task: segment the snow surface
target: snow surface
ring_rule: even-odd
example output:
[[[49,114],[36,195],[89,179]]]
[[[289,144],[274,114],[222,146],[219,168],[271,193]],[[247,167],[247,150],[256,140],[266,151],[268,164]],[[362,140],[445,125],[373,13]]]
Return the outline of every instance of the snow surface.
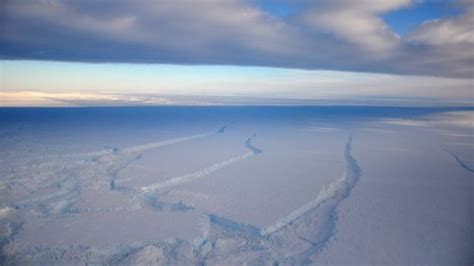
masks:
[[[274,265],[470,265],[474,263],[473,201],[474,181],[474,111],[469,108],[314,107],[176,107],[138,108],[0,109],[0,244],[2,265],[99,265],[103,264],[124,265]]]

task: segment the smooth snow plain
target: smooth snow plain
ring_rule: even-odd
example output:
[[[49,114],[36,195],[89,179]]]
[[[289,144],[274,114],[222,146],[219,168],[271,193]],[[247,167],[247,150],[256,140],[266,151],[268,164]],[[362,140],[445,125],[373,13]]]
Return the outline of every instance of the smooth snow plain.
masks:
[[[148,107],[96,108],[0,108],[0,244],[2,265],[285,265],[472,265],[474,261],[474,196],[474,108],[412,108],[360,107]]]

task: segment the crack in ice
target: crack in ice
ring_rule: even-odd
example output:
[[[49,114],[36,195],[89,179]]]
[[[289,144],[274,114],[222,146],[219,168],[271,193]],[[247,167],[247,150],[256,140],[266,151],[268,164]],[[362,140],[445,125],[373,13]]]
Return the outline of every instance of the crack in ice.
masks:
[[[267,227],[262,231],[262,235],[268,235],[274,233],[291,224],[303,216],[310,211],[316,208],[321,208],[321,206],[330,200],[336,201],[333,204],[335,209],[344,198],[347,198],[350,192],[360,178],[361,171],[356,161],[351,154],[351,149],[352,137],[349,137],[345,147],[344,155],[346,167],[344,175],[342,177],[328,185],[320,191],[316,199],[305,204],[288,215],[280,219],[273,224]]]
[[[452,152],[449,152],[450,154],[455,160],[459,165],[459,166],[468,171],[472,173],[474,173],[474,168],[472,168],[466,163],[458,156]]]
[[[151,192],[165,188],[172,187],[180,184],[189,182],[200,178],[206,176],[230,165],[239,162],[248,158],[262,153],[263,151],[251,145],[251,141],[255,134],[254,134],[245,141],[245,147],[251,150],[242,154],[220,162],[214,164],[210,166],[191,173],[169,179],[165,181],[142,187],[141,191],[145,193]]]
[[[106,146],[105,149],[91,152],[75,154],[64,155],[58,156],[47,156],[52,158],[57,157],[67,158],[82,157],[99,157],[119,153],[131,153],[142,152],[150,149],[166,147],[167,146],[193,140],[224,133],[227,128],[231,126],[231,124],[229,124],[221,127],[215,131],[194,135],[183,137],[154,142],[133,146],[121,149],[116,147],[112,147]]]

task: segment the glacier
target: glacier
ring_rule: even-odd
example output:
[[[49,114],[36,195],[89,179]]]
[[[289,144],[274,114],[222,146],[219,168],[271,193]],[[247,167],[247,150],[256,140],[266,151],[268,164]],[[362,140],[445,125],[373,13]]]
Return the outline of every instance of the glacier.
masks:
[[[304,265],[472,265],[474,261],[473,195],[474,187],[474,107],[441,107],[431,108],[356,106],[280,107],[220,106],[216,107],[118,107],[96,108],[0,108],[0,264],[6,265]]]

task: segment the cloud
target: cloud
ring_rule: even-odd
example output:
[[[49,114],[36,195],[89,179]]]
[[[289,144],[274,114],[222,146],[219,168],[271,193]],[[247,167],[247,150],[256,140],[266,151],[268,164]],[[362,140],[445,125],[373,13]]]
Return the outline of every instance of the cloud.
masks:
[[[409,0],[378,1],[372,0],[352,1],[283,1],[287,5],[297,4],[305,8],[299,8],[288,17],[282,17],[271,13],[250,0],[203,0],[199,1],[183,0],[178,1],[124,0],[85,1],[62,0],[18,0],[20,1],[1,1],[0,57],[12,59],[34,59],[91,62],[126,62],[192,64],[252,65],[312,69],[321,69],[462,77],[473,77],[474,56],[472,52],[472,2],[464,2],[465,12],[458,17],[425,23],[410,37],[398,37],[382,20],[381,15],[414,4]]]
[[[452,18],[438,19],[424,22],[421,27],[409,36],[408,39],[415,42],[436,46],[463,45],[470,46],[471,52],[474,44],[474,2],[473,0],[461,2],[465,10],[462,15]]]
[[[56,1],[51,1],[11,1],[5,5],[5,30],[2,35],[6,42],[17,43],[31,49],[23,52],[31,52],[30,56],[71,60],[124,61],[137,61],[191,63],[219,63],[244,60],[260,53],[270,56],[275,51],[282,55],[291,42],[290,30],[283,24],[266,15],[247,3],[231,0],[218,1],[214,0],[194,1],[123,1]]]
[[[454,76],[474,77],[474,1],[468,0],[458,2],[464,9],[464,12],[460,15],[452,18],[438,19],[424,22],[418,29],[406,37],[406,41],[413,45],[425,50],[425,57],[422,62],[436,66],[440,65],[451,68],[451,71],[445,70]]]
[[[371,0],[351,1],[335,0],[321,6],[316,6],[302,14],[302,18],[304,23],[319,30],[328,30],[339,37],[361,47],[369,52],[373,52],[378,56],[388,56],[401,42],[400,38],[390,30],[380,17],[380,15],[406,6],[411,4],[410,0],[397,0],[383,1]]]

